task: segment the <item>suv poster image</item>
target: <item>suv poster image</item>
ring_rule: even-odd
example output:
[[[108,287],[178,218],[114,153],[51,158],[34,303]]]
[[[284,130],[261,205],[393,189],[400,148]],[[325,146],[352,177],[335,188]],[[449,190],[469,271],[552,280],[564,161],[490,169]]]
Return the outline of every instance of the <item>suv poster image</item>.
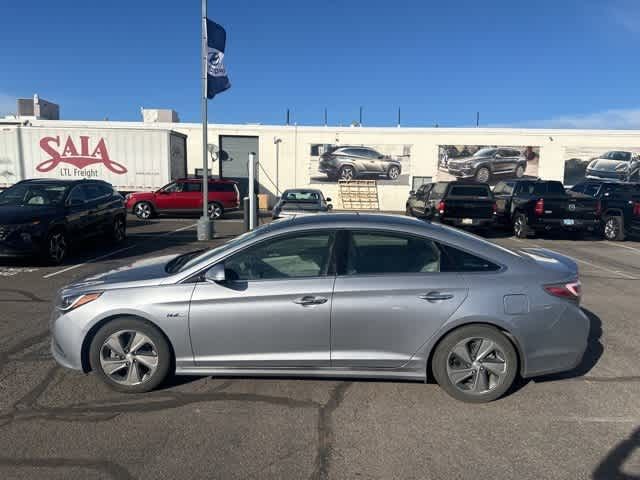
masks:
[[[586,178],[598,180],[610,180],[624,182],[640,182],[640,147],[630,148],[573,147],[569,147],[564,149],[564,185],[571,186],[577,184]]]
[[[540,147],[528,146],[449,145],[440,145],[438,152],[438,171],[436,181],[452,181],[457,179],[472,180],[484,183],[494,184],[501,180],[519,178],[536,178],[538,174],[538,169],[540,154]]]
[[[347,145],[325,144],[310,144],[309,184],[335,183],[341,180],[354,180],[375,179],[381,184],[409,185],[411,154],[412,145]]]

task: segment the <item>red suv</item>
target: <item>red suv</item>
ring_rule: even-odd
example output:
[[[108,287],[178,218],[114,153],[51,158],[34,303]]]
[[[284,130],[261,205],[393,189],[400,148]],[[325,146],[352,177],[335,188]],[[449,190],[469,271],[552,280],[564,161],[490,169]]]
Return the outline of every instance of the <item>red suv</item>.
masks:
[[[194,178],[188,178],[176,180],[154,192],[140,192],[132,193],[126,196],[126,209],[141,219],[147,219],[162,213],[195,213],[202,210],[202,179]],[[208,212],[210,218],[220,218],[226,211],[237,210],[240,205],[240,196],[236,181],[211,179],[208,184]]]

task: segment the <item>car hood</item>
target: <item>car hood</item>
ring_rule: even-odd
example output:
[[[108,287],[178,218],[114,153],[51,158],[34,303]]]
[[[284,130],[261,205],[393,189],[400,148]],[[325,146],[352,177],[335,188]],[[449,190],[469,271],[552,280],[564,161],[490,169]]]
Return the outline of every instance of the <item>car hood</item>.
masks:
[[[449,159],[448,163],[454,165],[469,163],[470,163],[477,160],[481,160],[485,158],[486,157],[477,157],[469,156],[467,157],[462,157],[453,159]]]
[[[629,162],[616,160],[606,159],[595,159],[589,164],[588,169],[595,170],[611,172],[617,172],[626,170],[630,167]]]
[[[57,215],[62,211],[59,207],[51,206],[32,206],[27,205],[23,206],[0,206],[0,225],[23,224],[33,222],[37,220],[45,220]]]
[[[65,291],[84,291],[103,290],[119,288],[128,288],[144,286],[157,285],[171,275],[165,271],[166,264],[179,255],[173,254],[163,256],[144,259],[101,273],[90,276],[79,281],[64,288]]]
[[[155,197],[155,192],[134,192],[130,194],[129,193],[129,198],[134,198],[137,200],[149,200]]]

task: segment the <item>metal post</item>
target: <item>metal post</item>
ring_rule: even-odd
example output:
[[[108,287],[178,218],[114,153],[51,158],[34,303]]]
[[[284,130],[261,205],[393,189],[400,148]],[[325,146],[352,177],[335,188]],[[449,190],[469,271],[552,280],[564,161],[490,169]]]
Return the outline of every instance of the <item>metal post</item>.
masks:
[[[248,192],[249,198],[249,227],[252,231],[256,226],[256,214],[255,203],[256,199],[255,190],[255,153],[251,152],[249,155],[248,175],[249,183],[249,188]]]
[[[328,121],[327,123],[328,118],[327,113],[327,108],[325,108],[324,111],[324,125],[326,128]]]
[[[479,126],[480,112],[477,112],[476,119],[476,128],[480,127]]]
[[[202,113],[202,154],[203,170],[202,185],[203,205],[202,216],[199,220],[197,226],[197,238],[201,241],[212,240],[214,227],[213,223],[210,219],[208,213],[208,136],[207,85],[207,55],[208,51],[206,26],[207,16],[207,0],[202,0],[202,37],[201,46],[202,80],[201,105]]]
[[[276,163],[275,185],[276,189],[276,196],[280,196],[279,183],[279,146],[282,141],[282,139],[277,137],[274,137],[274,141],[276,149],[276,159],[275,157]]]
[[[363,108],[364,107],[360,106],[359,113],[359,125],[357,126],[362,126],[362,122]]]
[[[398,107],[397,122],[397,127],[400,127],[401,125],[401,109],[402,108]]]

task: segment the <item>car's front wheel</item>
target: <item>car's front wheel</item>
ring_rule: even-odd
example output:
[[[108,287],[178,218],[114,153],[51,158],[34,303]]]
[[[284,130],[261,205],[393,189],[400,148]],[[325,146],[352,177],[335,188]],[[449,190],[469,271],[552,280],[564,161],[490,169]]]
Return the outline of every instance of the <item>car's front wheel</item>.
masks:
[[[48,235],[44,252],[44,256],[47,263],[51,265],[58,265],[62,263],[68,254],[68,243],[67,236],[64,230],[57,228]]]
[[[152,205],[148,202],[143,201],[138,203],[134,206],[134,214],[140,219],[145,220],[150,219],[153,215],[154,211]]]
[[[118,244],[123,242],[126,238],[126,223],[124,217],[118,214],[114,219],[111,230],[111,239],[113,243]]]
[[[512,385],[516,377],[518,369],[518,357],[512,342],[498,329],[487,325],[468,325],[455,330],[449,334],[439,343],[433,356],[432,371],[438,383],[449,395],[464,402],[481,403],[492,401],[504,395]]]
[[[387,173],[387,177],[391,180],[395,180],[399,178],[400,174],[400,168],[397,166],[393,165],[388,169]]]
[[[157,328],[145,321],[135,318],[120,318],[107,323],[97,332],[92,341],[90,349],[90,360],[92,368],[106,384],[115,390],[126,393],[138,393],[150,391],[157,387],[167,377],[172,362],[171,351],[167,341]]]

